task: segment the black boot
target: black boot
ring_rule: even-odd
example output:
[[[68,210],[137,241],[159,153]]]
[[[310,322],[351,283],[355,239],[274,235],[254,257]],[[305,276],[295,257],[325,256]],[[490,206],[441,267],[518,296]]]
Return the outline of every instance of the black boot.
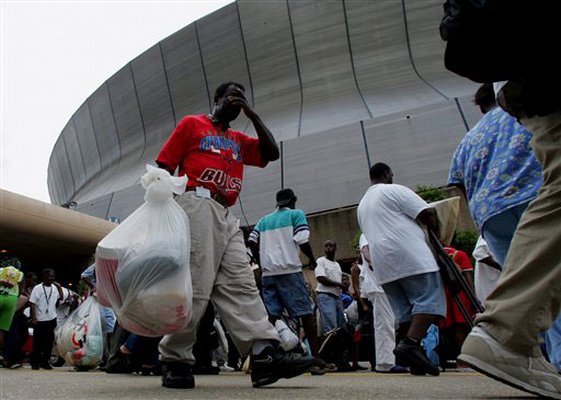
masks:
[[[195,387],[195,381],[192,372],[192,366],[188,364],[179,362],[162,362],[162,385],[163,387],[179,389],[191,389]]]

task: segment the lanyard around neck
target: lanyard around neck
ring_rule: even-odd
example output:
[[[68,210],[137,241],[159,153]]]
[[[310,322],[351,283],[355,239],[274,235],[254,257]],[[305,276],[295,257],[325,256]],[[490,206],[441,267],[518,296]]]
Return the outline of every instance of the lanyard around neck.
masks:
[[[47,308],[50,303],[50,299],[52,295],[53,291],[53,288],[51,284],[51,289],[47,298],[47,295],[46,290],[44,284],[42,287],[47,304]]]

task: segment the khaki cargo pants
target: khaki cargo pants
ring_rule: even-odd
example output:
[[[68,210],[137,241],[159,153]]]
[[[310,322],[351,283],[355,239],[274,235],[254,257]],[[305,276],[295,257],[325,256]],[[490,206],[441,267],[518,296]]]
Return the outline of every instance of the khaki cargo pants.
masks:
[[[531,202],[522,217],[513,238],[497,288],[487,299],[485,305],[486,310],[476,321],[490,334],[500,342],[518,352],[527,355],[539,355],[539,333],[550,327],[558,315],[561,301],[561,111],[547,116],[522,119],[522,123],[533,135],[531,145],[543,169],[544,183],[535,200]]]
[[[269,322],[267,313],[256,287],[253,273],[250,268],[242,233],[239,228],[239,223],[229,210],[212,199],[198,197],[191,191],[179,196],[176,200],[190,218],[191,244],[190,264],[193,289],[193,309],[192,320],[185,329],[165,336],[159,344],[160,361],[177,361],[193,364],[195,360],[192,351],[199,323],[206,309],[209,299],[212,300],[239,352],[245,355],[250,349],[253,341],[260,339],[280,340],[276,331]]]

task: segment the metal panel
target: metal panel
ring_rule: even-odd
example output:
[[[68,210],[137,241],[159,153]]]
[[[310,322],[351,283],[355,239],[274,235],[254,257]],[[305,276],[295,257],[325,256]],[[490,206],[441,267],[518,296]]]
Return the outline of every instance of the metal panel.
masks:
[[[57,157],[57,144],[54,146],[49,160],[48,175],[49,193],[53,204],[61,204],[64,197],[64,189],[62,186],[62,179],[60,175],[58,162]]]
[[[443,14],[442,1],[438,0],[409,1],[404,2],[406,21],[412,60],[419,75],[436,90],[449,97],[469,95],[473,87],[477,89],[477,84],[461,78],[445,69],[443,61],[443,56],[445,48],[445,43],[440,37],[438,29]]]
[[[49,160],[48,172],[47,177],[47,186],[50,199],[53,204],[58,204],[57,181],[54,176],[52,157],[52,155]]]
[[[459,104],[465,119],[470,129],[481,119],[483,115],[480,110],[479,107],[474,104],[473,99],[473,95],[471,96],[467,96],[459,98],[458,99]]]
[[[302,123],[300,134],[304,135],[319,132],[332,127],[344,125],[361,119],[370,117],[357,91],[353,75],[346,32],[345,17],[342,2],[329,0],[320,2],[298,1],[289,1],[302,82],[304,103],[303,108]]]
[[[71,167],[71,172],[74,179],[76,191],[86,183],[86,173],[83,161],[82,152],[80,148],[73,122],[71,120],[62,131],[62,135]]]
[[[107,85],[103,84],[88,98],[87,102],[90,112],[93,128],[98,139],[98,145],[102,167],[106,168],[115,163],[117,163],[121,155],[121,150],[110,99]],[[92,176],[91,171],[88,171],[88,177]]]
[[[82,150],[83,162],[85,166],[88,179],[90,180],[101,171],[101,160],[97,141],[104,140],[102,135],[98,140],[97,133],[93,127],[90,111],[86,101],[78,110],[75,114],[72,119],[79,145]]]
[[[268,127],[273,133],[276,139],[280,141],[298,136],[301,99],[301,92],[288,12],[288,8],[285,0],[267,2],[267,7],[263,7],[263,3],[252,1],[242,1],[238,2],[243,34],[245,41],[253,86],[254,104],[255,109]]]
[[[237,10],[236,3],[232,3],[204,18],[197,25],[199,39],[206,76],[210,93],[211,101],[215,90],[221,83],[228,81],[235,81],[241,83],[246,89],[246,96],[251,105],[253,101],[252,88],[247,66]],[[245,130],[248,125],[248,121],[243,115],[231,124],[234,129]]]
[[[383,116],[431,102],[441,101],[442,97],[421,80],[416,74],[410,59],[402,5],[400,1],[388,0],[367,2],[360,0],[345,0],[349,28],[349,32],[356,74],[361,90],[375,117]]]
[[[83,202],[79,202],[76,209],[81,212],[100,218],[105,219],[108,214],[109,207],[113,194],[111,193],[89,201]]]
[[[119,218],[121,222],[140,206],[144,203],[144,196],[145,190],[139,185],[135,185],[125,189],[114,193],[113,196],[108,213],[108,217],[114,217]]]
[[[309,213],[336,208],[343,206],[357,204],[368,185],[368,165],[361,131],[359,123],[347,126],[318,134],[306,136],[284,142],[284,177],[285,187],[291,187],[298,197],[298,207]]]
[[[127,157],[128,160],[137,160],[141,155],[144,149],[145,143],[145,133],[141,116],[131,68],[128,64],[120,70],[112,77],[107,81],[109,93],[113,107],[115,122],[121,146],[121,158]]]
[[[176,117],[179,121],[184,115],[205,114],[210,112],[210,106],[202,62],[195,31],[195,25],[191,24],[161,42],[162,53],[168,79],[173,106],[175,111]]]
[[[453,99],[435,106],[432,105],[410,111],[406,116],[397,117],[392,121],[388,121],[382,124],[378,124],[374,121],[365,124],[365,130],[372,163],[381,162],[387,163],[393,169],[395,182],[413,188],[417,185],[433,185],[440,186],[446,183],[449,168],[452,155],[459,141],[465,133],[463,122]]]
[[[239,201],[234,209],[234,213],[240,220],[242,225],[255,224],[260,218],[269,213],[275,208],[275,193],[281,189],[281,165],[280,160],[275,162],[270,163],[265,168],[245,167],[243,187]]]
[[[147,141],[147,148],[151,145],[161,146],[167,138],[175,125],[168,87],[159,45],[155,45],[136,59],[131,64],[135,79],[135,83],[137,91],[139,104],[145,128]]]
[[[67,169],[69,164],[64,165],[61,159],[64,156],[66,159],[66,155],[63,143],[59,140],[55,145],[53,151],[54,157],[54,166],[55,175],[58,179],[59,185],[59,200],[60,204],[68,202],[72,195],[73,191],[73,184],[72,179]],[[63,173],[63,171],[66,167],[66,173]]]

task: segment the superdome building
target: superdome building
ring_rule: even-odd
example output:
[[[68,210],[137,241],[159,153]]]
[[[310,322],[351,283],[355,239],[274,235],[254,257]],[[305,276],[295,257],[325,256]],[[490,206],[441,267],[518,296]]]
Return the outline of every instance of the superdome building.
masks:
[[[78,211],[99,217],[124,219],[142,203],[144,191],[139,182],[147,164],[154,164],[154,159],[176,124],[184,115],[209,113],[215,88],[224,81],[237,81],[245,85],[247,98],[278,141],[282,158],[263,169],[247,167],[240,199],[232,209],[243,225],[251,225],[274,208],[275,192],[284,187],[294,188],[299,200],[297,206],[309,214],[315,248],[326,239],[338,239],[341,252],[353,253],[340,247],[347,245],[356,231],[356,206],[369,185],[368,170],[371,164],[382,160],[393,167],[396,182],[414,188],[417,184],[444,186],[453,152],[466,131],[478,121],[480,114],[471,101],[476,85],[445,70],[443,63],[444,45],[438,31],[442,10],[442,0],[239,0],[193,23],[158,43],[128,63],[91,94],[71,118],[59,136],[51,155],[48,173],[48,186],[52,203],[60,204],[76,201]],[[242,114],[232,127],[256,136],[252,126]]]

